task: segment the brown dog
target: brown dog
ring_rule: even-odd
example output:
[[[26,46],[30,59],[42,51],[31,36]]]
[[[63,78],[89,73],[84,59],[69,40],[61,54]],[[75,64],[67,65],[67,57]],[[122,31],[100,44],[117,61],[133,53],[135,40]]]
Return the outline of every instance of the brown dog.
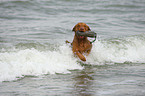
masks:
[[[84,53],[85,53],[89,54],[91,50],[92,46],[92,45],[88,39],[86,38],[88,37],[81,36],[77,36],[76,33],[78,31],[84,32],[89,31],[91,31],[89,27],[89,26],[84,23],[81,22],[81,23],[76,24],[73,29],[72,31],[76,32],[75,33],[75,34],[72,44],[72,49],[73,53],[79,57],[82,61],[86,61],[86,59],[83,54]]]

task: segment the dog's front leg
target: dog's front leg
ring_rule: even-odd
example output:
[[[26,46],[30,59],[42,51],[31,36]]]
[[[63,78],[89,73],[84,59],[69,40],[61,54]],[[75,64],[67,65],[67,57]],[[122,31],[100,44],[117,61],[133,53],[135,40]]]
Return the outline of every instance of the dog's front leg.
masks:
[[[77,55],[82,61],[86,61],[86,58],[80,53],[78,49],[73,49],[73,53]]]
[[[86,59],[80,52],[76,52],[76,54],[82,61],[86,61]]]

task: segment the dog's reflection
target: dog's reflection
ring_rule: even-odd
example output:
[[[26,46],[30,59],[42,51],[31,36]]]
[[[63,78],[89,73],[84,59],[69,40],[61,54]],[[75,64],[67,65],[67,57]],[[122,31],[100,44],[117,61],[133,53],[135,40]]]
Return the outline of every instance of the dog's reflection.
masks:
[[[77,96],[92,96],[93,95],[92,91],[93,93],[92,88],[93,80],[94,80],[92,76],[91,77],[91,73],[90,73],[83,71],[78,74],[80,75],[78,75],[74,78],[75,80],[74,88],[75,94]]]

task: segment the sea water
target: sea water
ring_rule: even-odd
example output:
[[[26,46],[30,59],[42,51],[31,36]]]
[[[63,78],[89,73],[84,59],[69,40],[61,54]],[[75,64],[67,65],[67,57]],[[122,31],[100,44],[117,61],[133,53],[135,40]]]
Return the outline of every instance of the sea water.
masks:
[[[145,76],[145,18],[145,1],[143,0],[79,0],[0,0],[0,96],[58,96],[64,95],[69,96],[144,96],[145,82],[144,84]],[[94,43],[90,54],[86,56],[87,61],[85,62],[80,61],[72,52],[71,45],[69,44],[65,44],[65,40],[72,42],[74,35],[72,28],[79,22],[85,22],[91,29],[97,33],[97,39]],[[88,38],[91,42],[92,39]]]

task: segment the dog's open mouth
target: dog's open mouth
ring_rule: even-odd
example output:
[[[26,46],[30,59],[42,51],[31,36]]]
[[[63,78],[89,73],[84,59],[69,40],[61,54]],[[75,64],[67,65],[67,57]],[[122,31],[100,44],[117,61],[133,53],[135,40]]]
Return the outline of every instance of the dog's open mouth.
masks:
[[[86,36],[79,36],[80,39],[82,39]]]
[[[85,36],[79,36],[80,40],[81,39],[85,38]],[[84,33],[84,31],[80,31],[78,32]]]

